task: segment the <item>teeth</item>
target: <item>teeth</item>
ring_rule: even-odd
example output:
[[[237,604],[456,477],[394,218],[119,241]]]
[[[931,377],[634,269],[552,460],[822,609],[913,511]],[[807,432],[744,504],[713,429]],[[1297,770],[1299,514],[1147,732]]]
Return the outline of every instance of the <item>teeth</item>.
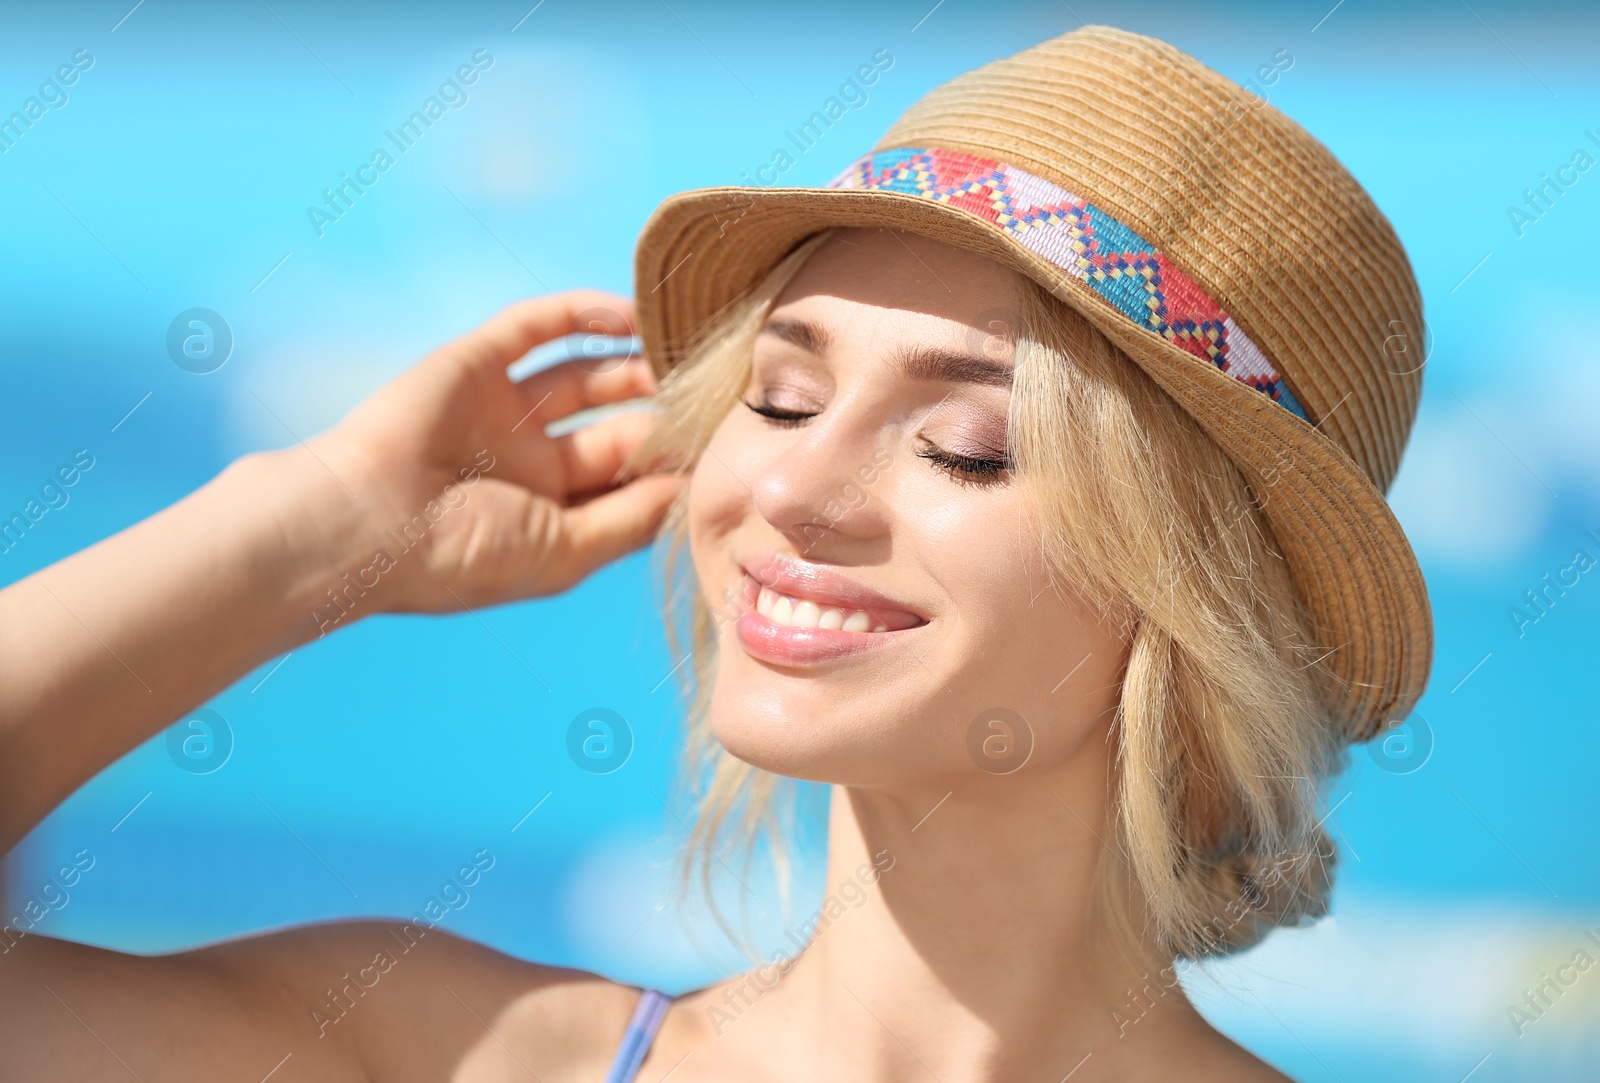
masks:
[[[795,599],[778,593],[763,586],[758,593],[756,605],[757,612],[778,624],[791,627],[814,628],[852,632],[885,632],[889,630],[885,624],[876,621],[864,610],[845,610],[804,599]]]

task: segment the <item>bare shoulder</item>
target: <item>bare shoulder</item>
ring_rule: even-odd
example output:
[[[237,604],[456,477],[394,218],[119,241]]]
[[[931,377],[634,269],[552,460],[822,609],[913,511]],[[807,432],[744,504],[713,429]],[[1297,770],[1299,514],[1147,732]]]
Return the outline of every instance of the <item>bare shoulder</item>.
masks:
[[[1193,1074],[1186,1073],[1186,1078],[1197,1080],[1215,1080],[1219,1083],[1297,1083],[1292,1078],[1278,1070],[1207,1024],[1205,1039],[1192,1055],[1186,1056],[1185,1060]]]
[[[128,1069],[145,1078],[181,1073],[205,1078],[265,1073],[289,1061],[318,1078],[368,1081],[493,1080],[532,1073],[549,1083],[602,1076],[637,1000],[637,990],[585,972],[530,963],[447,933],[399,922],[360,921],[298,927],[166,956],[140,956],[31,935],[13,947],[0,973],[0,1075],[21,1078],[109,1078]]]
[[[1293,1083],[1297,1082],[1220,1032],[1186,1000],[1170,1002],[1177,1010],[1160,1018],[1163,1025],[1142,1033],[1137,1044],[1118,1050],[1121,1056],[1096,1057],[1097,1069],[1104,1078],[1152,1083],[1178,1078],[1195,1083]]]
[[[352,1049],[373,1080],[497,1079],[531,1072],[547,1082],[603,1076],[638,999],[638,990],[587,972],[529,962],[438,929],[424,929],[401,921],[363,921],[304,927],[209,948],[224,963],[272,981],[294,1005],[300,1027],[317,1040],[332,1039]]]

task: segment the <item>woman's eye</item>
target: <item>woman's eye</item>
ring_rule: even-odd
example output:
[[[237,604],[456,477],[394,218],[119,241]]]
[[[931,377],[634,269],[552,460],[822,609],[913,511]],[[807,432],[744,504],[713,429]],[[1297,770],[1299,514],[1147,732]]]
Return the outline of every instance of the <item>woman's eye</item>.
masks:
[[[1013,468],[1009,457],[987,458],[970,457],[948,451],[930,443],[916,455],[931,462],[961,485],[991,486],[1004,480],[1004,475]],[[816,413],[786,409],[766,403],[741,400],[746,407],[775,426],[787,428],[795,427],[816,416]]]
[[[741,400],[751,410],[779,427],[794,427],[816,415],[801,411],[788,410],[765,403],[757,403]]]
[[[990,459],[967,457],[931,445],[917,453],[918,457],[930,461],[950,475],[959,484],[986,487],[998,484],[1012,467],[1008,457]]]

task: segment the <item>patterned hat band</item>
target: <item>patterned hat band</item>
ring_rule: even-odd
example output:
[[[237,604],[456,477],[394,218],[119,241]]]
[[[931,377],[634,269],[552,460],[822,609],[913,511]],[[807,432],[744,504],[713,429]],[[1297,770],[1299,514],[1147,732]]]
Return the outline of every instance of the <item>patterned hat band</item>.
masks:
[[[1136,326],[1156,335],[1272,399],[1303,420],[1307,414],[1264,354],[1204,290],[1133,230],[1102,209],[1048,181],[1012,166],[962,153],[933,148],[901,148],[866,154],[827,186],[892,191],[919,196],[956,207],[999,228],[1067,274],[1085,283]]]

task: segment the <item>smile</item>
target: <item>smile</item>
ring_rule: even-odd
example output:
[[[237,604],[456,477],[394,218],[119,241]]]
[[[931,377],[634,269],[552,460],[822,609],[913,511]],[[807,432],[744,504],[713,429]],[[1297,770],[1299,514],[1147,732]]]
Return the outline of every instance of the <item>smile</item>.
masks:
[[[848,611],[834,606],[825,606],[808,599],[797,599],[762,586],[757,597],[756,610],[760,615],[781,626],[797,628],[817,628],[858,633],[881,633],[889,631],[888,626],[876,620],[865,610],[857,609]]]
[[[833,568],[767,552],[739,562],[744,566],[744,595],[750,606],[737,621],[737,636],[746,653],[759,660],[790,666],[820,663],[879,649],[901,639],[903,634],[929,623],[923,616],[858,583]]]

